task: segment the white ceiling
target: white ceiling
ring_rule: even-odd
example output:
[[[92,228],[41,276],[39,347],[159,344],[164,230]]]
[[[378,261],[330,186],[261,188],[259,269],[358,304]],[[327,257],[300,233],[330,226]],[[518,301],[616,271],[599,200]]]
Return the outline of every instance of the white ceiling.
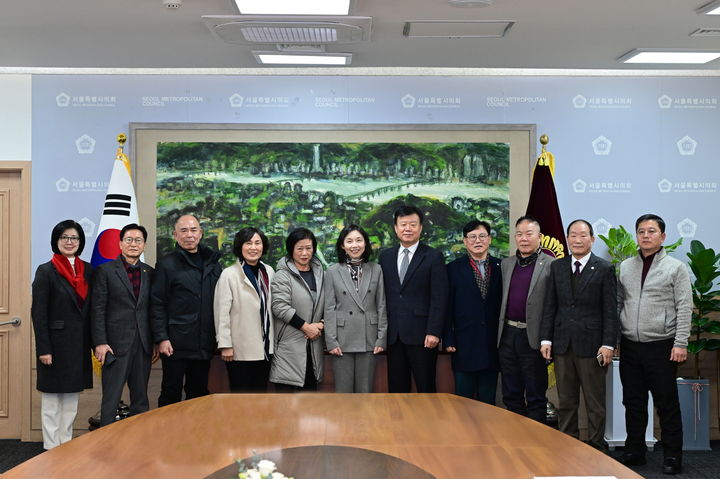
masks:
[[[694,38],[688,34],[701,27],[720,28],[720,16],[699,15],[695,11],[710,0],[494,0],[493,5],[483,8],[459,8],[451,6],[447,0],[356,0],[351,15],[373,17],[371,42],[366,43],[328,46],[329,52],[352,52],[352,67],[529,68],[596,69],[647,69],[674,68],[666,65],[622,65],[616,59],[633,48],[671,48],[720,50],[720,37]],[[0,67],[39,67],[250,68],[259,67],[251,53],[253,49],[273,50],[273,45],[258,47],[226,44],[214,37],[201,19],[202,15],[232,15],[236,13],[229,0],[183,0],[181,9],[167,10],[161,0],[0,0]],[[409,39],[402,36],[404,22],[409,20],[507,20],[516,22],[505,38],[447,39]],[[716,61],[692,69],[720,70],[720,59]]]

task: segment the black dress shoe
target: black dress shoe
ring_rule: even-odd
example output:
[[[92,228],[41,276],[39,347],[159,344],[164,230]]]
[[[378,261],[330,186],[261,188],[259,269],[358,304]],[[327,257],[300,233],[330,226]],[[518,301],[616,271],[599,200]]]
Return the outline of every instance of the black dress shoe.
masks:
[[[680,459],[676,457],[665,457],[662,469],[663,474],[672,474],[672,475],[681,473],[682,468]]]
[[[646,464],[646,459],[645,455],[634,453],[624,452],[617,460],[624,465],[629,467],[632,466],[638,466]]]

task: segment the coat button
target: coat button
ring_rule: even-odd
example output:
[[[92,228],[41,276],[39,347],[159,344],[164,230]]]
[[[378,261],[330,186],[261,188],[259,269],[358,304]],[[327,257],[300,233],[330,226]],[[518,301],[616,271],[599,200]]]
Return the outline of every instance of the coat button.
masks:
[[[353,312],[351,311],[350,310],[349,315],[353,315]]]
[[[344,290],[343,293],[343,295],[346,295],[347,294]]]

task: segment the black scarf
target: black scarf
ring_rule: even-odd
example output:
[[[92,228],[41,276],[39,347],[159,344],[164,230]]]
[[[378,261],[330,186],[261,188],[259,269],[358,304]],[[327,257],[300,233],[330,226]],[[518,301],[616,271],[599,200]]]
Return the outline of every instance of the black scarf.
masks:
[[[522,267],[525,267],[535,262],[540,253],[541,253],[542,249],[540,246],[535,252],[530,255],[526,257],[523,257],[518,249],[516,252],[517,263]]]

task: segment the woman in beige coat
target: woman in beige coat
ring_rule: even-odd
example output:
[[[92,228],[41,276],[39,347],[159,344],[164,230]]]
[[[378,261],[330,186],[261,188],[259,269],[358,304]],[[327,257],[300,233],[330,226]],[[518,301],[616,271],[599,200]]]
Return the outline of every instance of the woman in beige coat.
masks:
[[[274,327],[272,318],[270,284],[274,274],[273,268],[259,261],[268,248],[268,239],[258,228],[247,227],[240,230],[235,236],[233,246],[234,253],[238,259],[236,263],[223,271],[216,285],[214,300],[214,313],[217,344],[227,368],[231,392],[266,392],[267,388],[271,358],[274,351]]]

